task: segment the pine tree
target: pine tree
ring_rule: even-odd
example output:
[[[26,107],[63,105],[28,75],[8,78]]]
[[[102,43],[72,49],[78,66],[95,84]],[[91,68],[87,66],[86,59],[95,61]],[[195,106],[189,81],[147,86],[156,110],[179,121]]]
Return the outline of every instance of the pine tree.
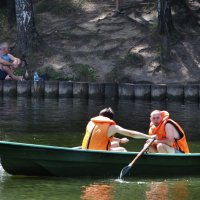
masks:
[[[37,33],[34,21],[34,16],[33,9],[32,0],[15,0],[16,9],[16,13],[17,33],[17,44],[18,50],[21,55],[26,57],[26,56],[30,54],[30,53],[38,44],[38,33]]]
[[[173,31],[174,29],[173,20],[172,22],[171,5],[171,0],[158,0],[158,8],[157,6],[158,14],[158,25],[159,33],[161,37],[161,60],[162,62],[168,59],[169,59],[170,53],[170,35]]]

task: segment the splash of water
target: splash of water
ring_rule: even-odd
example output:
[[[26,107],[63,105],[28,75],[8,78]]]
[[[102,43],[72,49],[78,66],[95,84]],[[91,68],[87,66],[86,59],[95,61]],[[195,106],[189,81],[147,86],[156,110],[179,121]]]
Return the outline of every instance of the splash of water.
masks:
[[[0,165],[0,183],[3,179],[4,175],[5,172],[1,164]]]
[[[122,183],[122,184],[125,183],[131,183],[129,182],[119,178],[118,178],[114,180],[115,182]]]

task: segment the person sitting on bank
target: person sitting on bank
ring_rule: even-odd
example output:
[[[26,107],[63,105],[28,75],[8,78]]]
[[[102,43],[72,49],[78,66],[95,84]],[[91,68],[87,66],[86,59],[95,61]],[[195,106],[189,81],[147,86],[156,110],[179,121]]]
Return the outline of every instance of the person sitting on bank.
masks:
[[[155,135],[157,136],[157,140],[155,140],[153,144],[150,147],[148,152],[155,153],[189,153],[189,149],[187,143],[185,134],[183,130],[177,122],[173,121],[170,117],[169,113],[167,111],[153,110],[155,111],[151,112],[150,119],[151,123],[150,121],[149,135]],[[147,143],[149,142],[148,140]]]
[[[21,76],[16,76],[13,74],[14,72],[19,66],[21,62],[19,58],[14,57],[13,55],[9,54],[9,47],[8,43],[3,43],[1,44],[0,45],[0,80],[10,79],[17,80],[23,80],[23,77]]]
[[[114,114],[113,110],[110,108],[106,108],[102,110],[101,110],[98,116],[91,119],[86,128],[86,132],[82,142],[82,149],[102,150],[115,151],[126,151],[125,147],[120,147],[119,143],[124,143],[128,142],[128,138],[123,138],[121,139],[114,137],[116,133],[122,134],[122,135],[134,138],[148,139],[152,139],[156,137],[157,136],[151,136],[132,130],[125,129],[116,124],[113,120]]]

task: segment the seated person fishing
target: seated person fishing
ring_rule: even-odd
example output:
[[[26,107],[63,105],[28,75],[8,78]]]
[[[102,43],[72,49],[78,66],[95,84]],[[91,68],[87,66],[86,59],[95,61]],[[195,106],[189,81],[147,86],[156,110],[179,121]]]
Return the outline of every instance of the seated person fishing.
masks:
[[[150,118],[151,123],[150,121],[149,135],[155,135],[157,136],[157,140],[155,140],[153,144],[150,147],[148,152],[155,153],[189,153],[189,149],[187,143],[185,134],[183,130],[178,123],[170,119],[169,113],[166,111],[155,110],[151,113]],[[149,142],[148,140],[147,143]]]
[[[126,138],[119,139],[114,137],[116,133],[122,134],[122,135],[134,138],[149,139],[155,138],[157,136],[149,136],[145,134],[136,131],[130,130],[125,129],[116,124],[113,120],[114,114],[113,110],[110,108],[106,108],[102,110],[101,110],[98,116],[91,119],[86,128],[86,132],[82,142],[82,149],[104,150],[113,151],[126,151],[126,149],[122,147],[120,147],[119,143],[124,143],[128,142],[128,139]]]
[[[17,80],[23,80],[23,77],[21,76],[16,76],[13,74],[16,69],[17,68],[18,68],[21,62],[20,59],[19,59],[15,57],[10,54],[9,53],[9,47],[8,43],[3,43],[1,44],[0,45],[0,80],[10,79]]]

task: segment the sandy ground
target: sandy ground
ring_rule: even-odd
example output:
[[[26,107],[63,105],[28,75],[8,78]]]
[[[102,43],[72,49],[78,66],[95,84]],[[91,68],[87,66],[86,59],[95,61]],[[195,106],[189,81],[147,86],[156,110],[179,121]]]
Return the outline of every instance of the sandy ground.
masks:
[[[170,58],[164,63],[160,63],[160,36],[156,33],[157,21],[157,17],[156,4],[149,1],[138,0],[127,9],[123,10],[123,13],[115,16],[113,11],[115,6],[113,1],[99,0],[101,1],[85,1],[79,5],[76,0],[71,0],[77,5],[77,11],[64,15],[57,15],[50,12],[38,12],[35,4],[35,16],[37,29],[43,41],[40,50],[35,57],[35,65],[44,68],[52,68],[66,75],[66,77],[73,77],[74,71],[73,66],[78,64],[90,66],[95,72],[97,82],[152,82],[156,83],[193,82],[200,82],[200,12],[198,13],[200,6],[198,1],[190,1],[190,8],[195,11],[196,21],[184,23],[184,19],[180,19],[174,12],[174,23],[176,30],[171,40],[171,51]],[[84,75],[80,79],[84,80]]]

